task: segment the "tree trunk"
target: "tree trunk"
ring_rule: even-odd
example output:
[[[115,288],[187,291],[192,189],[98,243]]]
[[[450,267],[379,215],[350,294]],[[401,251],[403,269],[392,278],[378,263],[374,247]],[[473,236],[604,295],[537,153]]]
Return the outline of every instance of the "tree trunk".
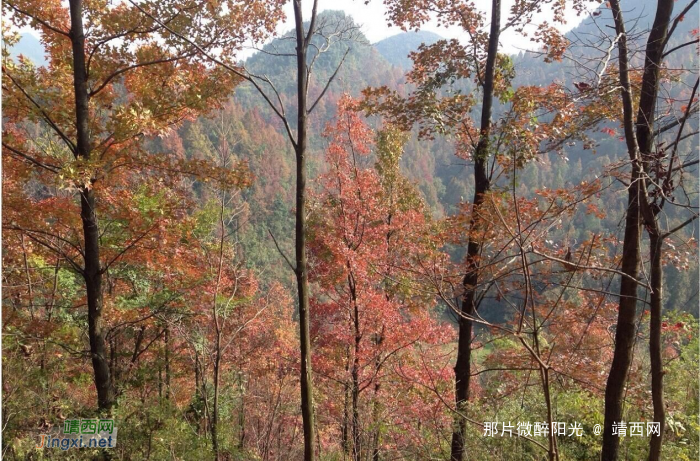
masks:
[[[350,454],[350,449],[349,436],[350,412],[349,408],[350,402],[350,387],[346,380],[343,385],[344,401],[343,414],[343,418],[341,430],[341,441],[344,454]],[[346,357],[347,357],[345,369],[346,375],[350,370],[350,351],[348,346],[346,349]]]
[[[297,82],[297,138],[295,147],[296,161],[295,259],[295,272],[297,284],[299,311],[300,345],[300,371],[301,405],[304,435],[304,461],[314,460],[315,431],[313,405],[313,389],[311,355],[311,346],[309,328],[309,305],[307,259],[306,250],[306,214],[305,210],[306,194],[306,156],[308,132],[307,93],[308,74],[306,58],[309,41],[314,31],[310,30],[307,37],[304,31],[301,0],[293,0],[296,34]]]
[[[661,261],[662,249],[662,238],[656,233],[651,233],[650,238],[650,259],[651,285],[650,314],[650,332],[649,347],[651,367],[651,380],[654,421],[659,423],[660,428],[659,435],[650,436],[650,444],[649,461],[659,461],[665,426],[665,414],[663,388],[663,366],[661,350],[661,330],[663,287],[663,273]]]
[[[605,390],[605,415],[602,454],[601,460],[617,460],[619,441],[618,436],[612,434],[612,424],[622,421],[623,394],[632,357],[636,328],[635,324],[636,310],[637,283],[628,277],[621,278],[619,309],[615,337],[614,355]],[[632,187],[629,191],[622,256],[621,271],[636,280],[639,263],[640,227],[638,196],[638,188]],[[639,180],[638,174],[632,178]]]
[[[601,460],[618,460],[619,437],[612,434],[612,424],[622,420],[623,395],[631,362],[635,336],[637,281],[640,254],[641,226],[643,221],[655,228],[655,218],[650,215],[643,161],[652,150],[653,120],[659,84],[659,73],[664,46],[673,6],[673,0],[659,0],[653,27],[648,39],[641,93],[635,131],[633,120],[633,107],[629,71],[627,37],[619,0],[611,0],[610,4],[618,37],[618,52],[621,93],[623,104],[623,123],[629,156],[632,163],[631,186],[628,191],[628,201],[621,267],[622,272],[629,276],[621,279],[619,308],[613,360],[606,387],[605,400],[605,419]],[[652,330],[654,321],[652,317]]]
[[[210,426],[210,431],[212,439],[212,446],[216,460],[220,459],[219,458],[218,433],[218,416],[219,384],[220,366],[221,362],[220,343],[220,334],[217,334],[216,343],[216,349],[213,370],[213,401]]]
[[[110,340],[110,384],[115,391],[115,395],[118,392],[116,384],[117,370],[118,363],[117,362],[117,334],[115,333]]]
[[[500,0],[493,0],[492,5],[489,47],[483,85],[483,94],[480,139],[474,154],[474,179],[475,187],[466,260],[466,272],[463,280],[464,292],[459,326],[457,360],[454,368],[455,374],[455,400],[457,412],[463,413],[469,398],[471,371],[471,340],[473,329],[473,317],[476,311],[476,296],[480,273],[478,260],[481,250],[481,243],[476,233],[480,226],[479,209],[490,186],[487,170],[487,160],[489,156],[489,140],[493,99],[493,89],[500,28],[500,14],[501,4]],[[466,422],[461,415],[457,413],[451,446],[451,461],[462,461],[464,454],[464,440],[466,429]]]
[[[549,369],[545,367],[540,366],[540,370],[543,386],[543,390],[547,412],[547,420],[550,428],[552,428],[553,422],[552,402],[551,398],[550,387]],[[559,459],[558,447],[557,446],[556,436],[550,431],[548,435],[548,455],[550,461],[555,461]]]
[[[379,374],[382,364],[382,356],[378,353],[375,363],[375,377],[374,394],[372,414],[373,435],[372,446],[372,461],[380,461],[381,428],[380,417],[382,409],[382,405],[380,401],[380,395],[381,383],[379,379]],[[383,342],[383,336],[381,333],[377,340],[377,346],[380,346]]]
[[[603,461],[618,459],[619,437],[612,434],[612,424],[622,421],[623,396],[632,355],[636,328],[635,323],[636,313],[637,279],[640,256],[640,244],[641,230],[640,207],[641,185],[643,181],[636,137],[633,125],[632,95],[628,72],[628,54],[626,30],[618,0],[610,0],[611,7],[618,37],[619,69],[623,110],[623,125],[629,156],[632,163],[632,172],[630,181],[633,186],[628,189],[628,203],[626,212],[624,237],[621,264],[621,271],[629,277],[621,277],[620,296],[613,359],[605,390],[605,402],[603,443],[601,457]]]
[[[164,349],[165,361],[165,396],[166,400],[170,400],[171,391],[170,388],[170,361],[169,330],[169,326],[166,325],[165,329],[164,338]]]
[[[79,188],[84,242],[84,267],[83,272],[86,288],[88,311],[88,333],[92,363],[94,372],[94,380],[98,397],[98,408],[103,411],[111,408],[114,402],[114,395],[110,380],[109,364],[105,349],[105,333],[103,329],[102,311],[103,305],[102,282],[102,270],[100,262],[99,231],[96,213],[96,202],[94,190],[90,185]],[[70,11],[71,23],[70,38],[72,43],[74,88],[75,94],[77,138],[76,149],[76,156],[86,161],[90,159],[91,148],[89,129],[88,89],[85,62],[85,41],[82,17],[82,0],[70,0]]]
[[[354,307],[354,317],[353,321],[354,335],[354,348],[353,361],[351,373],[352,379],[352,387],[351,391],[352,399],[352,419],[351,423],[352,443],[352,453],[354,461],[360,461],[361,455],[360,429],[359,424],[359,370],[360,366],[359,357],[361,337],[359,318],[359,310],[357,304],[355,287],[349,275],[351,294],[352,292],[352,300]]]
[[[246,433],[245,426],[246,421],[245,416],[245,396],[243,382],[243,378],[242,363],[239,367],[238,378],[238,383],[240,398],[241,399],[240,404],[239,416],[238,421],[240,430],[239,434],[238,449],[243,450],[245,446]]]
[[[661,331],[663,296],[663,270],[661,265],[663,240],[657,218],[650,210],[644,215],[649,217],[646,227],[650,238],[650,270],[651,274],[650,317],[650,332],[649,347],[652,384],[651,382],[654,421],[659,423],[660,433],[650,437],[649,461],[656,461],[660,459],[665,423],[665,414],[663,390],[663,368],[661,348]],[[658,95],[663,54],[674,5],[674,0],[659,0],[653,26],[647,41],[645,65],[636,124],[638,145],[643,160],[650,159],[653,150],[653,127],[655,108]],[[643,167],[648,170],[646,162]]]
[[[195,416],[197,424],[197,434],[201,434],[203,431],[202,425],[202,421],[200,409],[200,405],[203,399],[202,396],[202,380],[200,370],[200,365],[199,354],[195,346],[195,358],[194,369],[195,375],[194,404]]]

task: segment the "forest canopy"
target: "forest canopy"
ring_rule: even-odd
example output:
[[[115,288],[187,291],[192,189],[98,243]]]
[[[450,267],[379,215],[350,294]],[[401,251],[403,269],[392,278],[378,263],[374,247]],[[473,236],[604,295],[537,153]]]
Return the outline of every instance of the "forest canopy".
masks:
[[[403,32],[371,44],[362,20],[319,0],[2,0],[2,457],[7,459],[420,460],[539,460],[698,459],[700,448],[698,209],[699,8],[696,0],[516,0],[371,0],[364,3],[367,13],[383,11],[385,23]],[[431,32],[437,24],[450,38]]]

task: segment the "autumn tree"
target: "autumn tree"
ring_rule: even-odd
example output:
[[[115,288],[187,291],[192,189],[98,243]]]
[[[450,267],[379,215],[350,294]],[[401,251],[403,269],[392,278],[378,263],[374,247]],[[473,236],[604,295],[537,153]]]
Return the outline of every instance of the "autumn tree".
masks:
[[[168,29],[141,14],[140,9],[154,10],[167,20],[169,30],[199,30],[204,47],[238,48],[243,36],[262,38],[276,17],[274,5],[263,2],[231,2],[226,13],[217,12],[215,21],[207,21],[207,27],[199,27],[208,8],[198,2],[144,2],[138,8],[127,4],[113,5],[75,0],[66,5],[59,2],[12,1],[3,3],[3,9],[16,27],[31,26],[39,31],[49,58],[49,66],[37,68],[25,60],[15,63],[6,54],[3,59],[3,100],[8,122],[3,125],[3,147],[13,162],[26,162],[42,173],[51,172],[53,183],[72,190],[73,194],[64,198],[65,210],[72,210],[80,216],[80,238],[76,233],[60,247],[53,245],[50,213],[40,222],[27,222],[27,213],[7,213],[3,224],[8,231],[20,233],[57,253],[83,278],[87,301],[89,341],[99,408],[106,411],[115,403],[105,345],[103,284],[105,274],[127,252],[137,247],[148,231],[130,237],[108,249],[102,248],[103,229],[98,218],[104,203],[120,186],[111,180],[115,171],[169,163],[167,159],[149,158],[142,148],[142,137],[157,134],[200,111],[209,109],[229,93],[237,79],[217,69],[208,69],[198,58],[200,50],[192,46],[184,47],[173,41]],[[34,139],[28,130],[30,125],[37,125],[50,133],[53,149],[47,150]],[[241,32],[221,39],[216,30],[224,23]],[[35,200],[28,196],[25,203],[31,205]]]
[[[473,321],[478,307],[482,242],[486,229],[480,219],[479,208],[499,173],[495,169],[498,149],[503,145],[503,134],[510,132],[513,139],[519,139],[517,127],[492,123],[492,112],[498,101],[506,105],[514,95],[510,84],[515,73],[510,58],[499,52],[499,37],[503,31],[511,28],[527,36],[526,27],[533,23],[533,14],[543,8],[542,2],[518,2],[502,22],[502,3],[497,0],[492,2],[489,22],[485,21],[485,15],[473,4],[466,2],[427,1],[410,3],[387,1],[390,21],[406,28],[417,28],[434,14],[441,25],[457,25],[464,29],[469,38],[469,43],[464,45],[455,40],[442,40],[430,46],[422,46],[413,56],[414,68],[409,74],[409,81],[417,86],[412,95],[405,99],[389,92],[385,88],[366,92],[371,112],[389,112],[394,120],[404,125],[420,123],[422,135],[428,137],[443,133],[451,133],[456,137],[458,155],[472,161],[474,191],[466,252],[463,299],[460,307],[457,361],[455,367],[455,394],[456,410],[461,413],[469,399],[471,372],[471,345],[473,333]],[[541,22],[531,39],[542,44],[548,60],[560,58],[567,43],[548,22]],[[466,421],[458,415],[452,441],[452,459],[461,460],[464,455],[464,437]],[[451,89],[456,81],[472,81],[480,92],[480,104],[473,93],[469,95]],[[554,22],[563,22],[563,7],[560,3],[552,2]],[[480,108],[479,120],[474,120],[470,111]],[[541,139],[534,138],[525,141],[538,145]],[[583,2],[576,2],[574,8],[581,10]],[[525,153],[519,163],[527,160]]]
[[[396,383],[404,380],[393,371],[401,363],[407,376],[420,370],[421,346],[430,347],[444,343],[447,336],[433,317],[434,298],[422,294],[412,279],[411,270],[420,258],[431,251],[428,220],[420,197],[398,170],[405,135],[390,127],[379,133],[375,151],[374,132],[361,120],[357,102],[346,96],[341,99],[336,122],[328,125],[324,134],[329,143],[326,152],[328,171],[318,179],[320,190],[314,196],[311,218],[310,251],[313,262],[311,276],[320,289],[311,300],[316,316],[312,324],[317,346],[315,355],[319,374],[326,383],[325,407],[336,408],[342,449],[354,459],[381,459],[383,450],[407,450],[398,443],[399,436],[390,415],[399,410],[396,399],[389,396],[400,386],[410,389],[413,383]],[[436,375],[445,376],[437,365],[429,370]],[[376,154],[375,169],[370,162],[373,150]],[[335,383],[340,384],[340,393],[331,390]],[[387,447],[383,435],[394,442]]]
[[[295,220],[295,249],[294,264],[282,253],[296,277],[299,308],[301,394],[302,415],[304,424],[305,460],[313,460],[316,443],[313,406],[313,388],[311,354],[308,271],[308,263],[306,253],[306,201],[307,159],[310,115],[320,102],[335,78],[349,50],[348,43],[354,42],[357,37],[357,27],[346,20],[318,20],[318,0],[314,0],[310,17],[305,24],[301,0],[293,0],[294,26],[293,38],[296,44],[294,52],[264,51],[283,58],[293,56],[296,62],[296,100],[294,104],[285,104],[274,82],[265,75],[259,75],[238,66],[233,55],[222,52],[208,52],[201,38],[182,30],[172,30],[165,19],[143,9],[141,11],[167,30],[183,43],[200,51],[211,61],[230,74],[230,78],[242,78],[253,86],[281,122],[295,152],[296,166]],[[319,94],[311,98],[309,94],[309,84],[317,58],[339,44],[346,44],[346,51],[335,69],[323,86]],[[288,105],[294,107],[297,116],[288,115]],[[279,0],[276,5],[284,3]]]

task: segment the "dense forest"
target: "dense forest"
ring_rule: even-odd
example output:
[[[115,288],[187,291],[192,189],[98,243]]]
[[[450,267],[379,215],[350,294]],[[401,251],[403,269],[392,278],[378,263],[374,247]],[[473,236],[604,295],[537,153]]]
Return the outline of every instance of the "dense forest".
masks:
[[[2,0],[2,457],[7,459],[234,460],[696,460],[700,455],[698,208],[699,10],[697,0],[490,0],[380,0],[387,23],[405,31],[371,45],[357,19],[320,0]],[[460,31],[458,40],[423,30],[428,23]],[[105,420],[116,444],[88,446],[88,438],[104,438]],[[506,53],[505,34],[516,35],[523,52]],[[561,32],[572,13],[583,20],[566,34]]]

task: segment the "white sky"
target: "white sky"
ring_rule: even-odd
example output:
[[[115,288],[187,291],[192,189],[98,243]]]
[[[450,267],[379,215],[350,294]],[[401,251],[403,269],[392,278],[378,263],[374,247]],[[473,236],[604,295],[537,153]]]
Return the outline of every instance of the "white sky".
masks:
[[[364,0],[319,0],[319,11],[330,10],[342,10],[362,26],[361,30],[372,44],[383,39],[400,33],[401,29],[397,27],[388,27],[383,0],[371,0],[367,5]],[[509,29],[501,37],[502,50],[507,53],[516,53],[521,50],[528,49],[535,49],[536,45]],[[446,38],[462,39],[466,36],[460,27],[443,28],[436,25],[435,20],[423,25],[422,30],[434,32]],[[294,23],[292,2],[288,1],[284,8],[287,18],[285,22],[280,24],[278,28],[278,33],[284,33],[294,28]],[[567,23],[560,28],[561,32],[566,32],[573,28],[583,20],[584,16],[577,16],[570,8],[570,1],[567,0]],[[475,3],[487,16],[490,12],[491,0],[474,0]],[[503,0],[502,13],[502,23],[506,18],[514,0]],[[304,0],[303,7],[305,20],[310,16],[313,0]],[[546,12],[536,17],[536,21],[547,20],[552,23]],[[253,49],[242,52],[240,57],[244,59],[253,54]],[[19,31],[27,32],[37,35],[36,31],[28,27],[24,27]],[[597,6],[594,1],[589,8],[592,12]]]
[[[402,31],[399,27],[388,27],[385,15],[385,8],[382,0],[371,0],[367,6],[364,0],[319,0],[319,11],[328,10],[342,10],[354,18],[355,22],[362,25],[362,31],[372,44]],[[531,49],[535,48],[532,43],[510,30],[501,35],[502,50],[507,53],[516,53],[521,49]],[[465,36],[460,27],[444,28],[437,27],[434,20],[421,28],[436,33],[446,38],[453,38],[460,39]],[[561,28],[562,32],[566,32],[580,23],[585,17],[579,17],[571,9],[567,0],[567,23]],[[293,9],[291,2],[285,5],[287,20],[278,28],[278,32],[286,32],[294,28]],[[484,14],[490,14],[491,0],[474,0],[475,5],[483,10]],[[502,7],[502,24],[506,19],[507,15],[514,1],[510,0],[504,0]],[[313,0],[305,0],[303,6],[305,19],[310,16]],[[546,12],[536,18],[536,20],[548,20],[552,23],[551,15],[547,16]],[[592,11],[599,5],[592,3],[589,10]]]

